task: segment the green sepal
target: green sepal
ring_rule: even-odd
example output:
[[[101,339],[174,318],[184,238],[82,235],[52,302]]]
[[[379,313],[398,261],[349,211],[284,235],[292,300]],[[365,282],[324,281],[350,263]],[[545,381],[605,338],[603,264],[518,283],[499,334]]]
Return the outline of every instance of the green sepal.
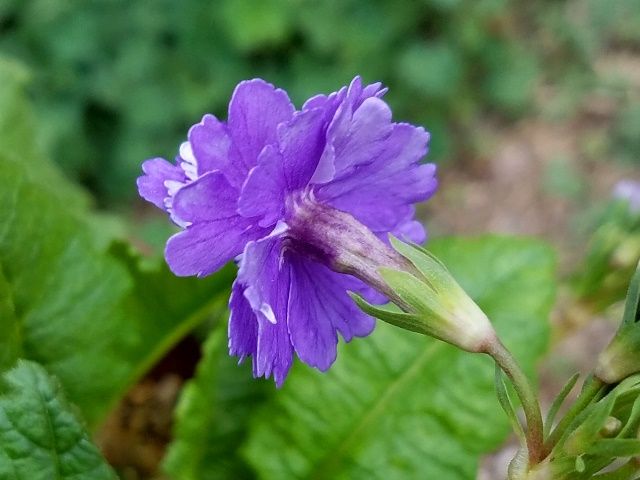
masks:
[[[640,319],[640,263],[639,263],[631,280],[628,291],[625,303],[625,309],[624,311],[622,325],[629,325],[637,323]]]
[[[548,435],[553,425],[556,416],[559,410],[560,409],[569,393],[571,392],[575,385],[580,375],[577,373],[570,378],[564,386],[561,391],[556,397],[553,402],[547,414],[544,427],[545,431],[545,435]]]
[[[564,443],[564,450],[570,455],[579,455],[583,453],[595,442],[600,439],[599,434],[607,419],[611,415],[617,396],[612,393],[596,404],[592,406],[586,419],[572,432],[569,435]]]
[[[596,475],[592,477],[595,480],[628,480],[635,477],[632,476],[638,474],[638,466],[636,461],[632,459],[614,471],[610,471]]]
[[[408,272],[384,268],[380,268],[379,272],[383,279],[417,317],[423,317],[429,321],[441,322],[441,320],[449,315],[442,304],[438,303],[436,295],[433,294],[430,285]]]
[[[598,440],[591,445],[585,452],[591,455],[595,455],[606,458],[616,458],[634,456],[640,455],[640,440],[624,438],[624,439],[617,438],[615,439],[606,439]]]
[[[619,438],[624,438],[636,431],[637,431],[638,427],[640,424],[640,395],[636,395],[629,413],[626,423],[622,428],[618,435]],[[618,405],[616,405],[617,410]]]
[[[390,241],[394,249],[410,261],[425,278],[429,286],[437,293],[443,293],[450,289],[457,290],[461,289],[442,262],[427,250],[417,245],[404,243],[390,235]]]
[[[432,335],[425,327],[423,322],[421,322],[417,316],[401,312],[393,305],[376,306],[369,303],[361,296],[354,292],[347,292],[361,310],[371,316],[377,318],[390,324],[414,332],[428,335]]]
[[[399,254],[407,260],[407,264],[396,268],[381,267],[376,271],[386,286],[384,292],[404,313],[367,304],[362,298],[356,300],[362,309],[367,313],[382,320],[405,329],[431,336],[471,352],[483,352],[496,337],[495,333],[487,317],[459,285],[443,264],[433,255],[420,247],[403,243],[391,236],[390,241]]]

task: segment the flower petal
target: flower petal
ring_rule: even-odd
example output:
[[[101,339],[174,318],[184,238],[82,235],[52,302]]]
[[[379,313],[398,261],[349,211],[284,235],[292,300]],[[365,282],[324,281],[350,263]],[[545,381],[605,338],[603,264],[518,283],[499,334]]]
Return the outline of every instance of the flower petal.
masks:
[[[402,224],[414,213],[411,204],[428,199],[437,189],[437,181],[435,176],[436,168],[434,164],[420,164],[420,160],[426,153],[429,136],[423,129],[404,124],[394,124],[393,129],[382,147],[367,165],[361,165],[358,169],[317,188],[317,198],[326,202],[341,210],[349,212],[375,232],[390,232]]]
[[[244,244],[260,235],[258,234],[243,217],[238,216],[232,218],[214,221],[201,222],[189,226],[181,232],[169,238],[165,250],[165,258],[170,268],[175,275],[182,276],[206,276],[216,271],[243,251]]]
[[[289,193],[305,187],[315,169],[323,147],[323,110],[316,109],[297,113],[292,121],[278,125],[278,148],[272,145],[266,146],[260,154],[257,166],[251,170],[242,190],[238,205],[238,212],[246,217],[260,216],[259,225],[265,227],[273,225],[284,215],[285,197]]]
[[[385,146],[385,141],[392,131],[391,112],[387,104],[383,101],[376,97],[366,98],[359,106],[355,106],[360,99],[361,87],[356,98],[348,95],[338,109],[327,131],[327,148],[320,161],[317,170],[323,174],[318,173],[313,176],[312,183],[325,183],[351,173],[361,166],[369,163],[378,156]]]
[[[278,129],[279,148],[283,157],[283,171],[288,191],[290,192],[307,186],[317,166],[325,144],[324,125],[324,112],[320,109],[313,109],[297,113],[291,121],[285,124],[281,124]]]
[[[239,170],[245,177],[249,170],[256,165],[260,153],[265,146],[277,142],[277,124],[290,120],[294,112],[294,108],[285,92],[260,79],[255,79],[248,81],[242,82],[236,87],[229,105],[228,124],[228,130],[233,142],[231,155]]]
[[[251,356],[255,356],[257,347],[258,323],[256,316],[250,306],[244,295],[245,288],[236,280],[233,284],[229,304],[230,315],[228,327],[229,349],[229,355],[238,356],[240,363],[246,357]]]
[[[185,182],[186,178],[181,168],[168,162],[161,158],[155,158],[145,161],[142,165],[142,169],[145,175],[138,177],[137,181],[137,185],[139,193],[144,199],[152,203],[159,208],[166,210],[164,200],[169,195],[165,181]]]
[[[283,170],[283,161],[282,156],[275,147],[270,145],[265,148],[260,155],[257,166],[251,170],[242,190],[238,203],[238,213],[248,218],[253,217],[260,217],[259,226],[266,227],[273,225],[282,217],[286,192],[286,181]]]
[[[243,254],[237,279],[246,287],[244,294],[256,315],[258,322],[258,332],[256,354],[254,358],[254,375],[268,377],[273,375],[276,385],[281,386],[292,364],[293,352],[287,325],[287,306],[289,294],[289,267],[281,261],[282,240],[278,237],[268,237],[248,243]]]
[[[425,242],[427,237],[427,233],[424,226],[419,222],[413,219],[413,208],[412,213],[408,219],[398,225],[391,233],[396,237],[405,242],[412,242],[416,244],[421,244]]]
[[[181,188],[174,194],[172,205],[173,215],[182,221],[191,223],[222,220],[238,216],[237,211],[237,201],[239,192],[229,184],[222,172],[214,171],[207,173],[196,180]]]
[[[337,331],[348,341],[355,336],[364,336],[369,334],[375,326],[375,320],[360,311],[346,292],[357,289],[359,281],[346,275],[335,273],[322,265],[295,254],[287,255],[287,261],[291,266],[291,282],[288,307],[289,329],[293,345],[297,354],[302,361],[323,371],[327,370],[336,359]]]
[[[226,125],[211,114],[205,114],[200,123],[193,125],[189,131],[188,136],[189,143],[194,156],[197,161],[197,174],[200,176],[208,172],[215,170],[221,170],[231,185],[240,186],[244,180],[244,173],[239,170],[237,165],[230,157],[231,138],[228,134]]]

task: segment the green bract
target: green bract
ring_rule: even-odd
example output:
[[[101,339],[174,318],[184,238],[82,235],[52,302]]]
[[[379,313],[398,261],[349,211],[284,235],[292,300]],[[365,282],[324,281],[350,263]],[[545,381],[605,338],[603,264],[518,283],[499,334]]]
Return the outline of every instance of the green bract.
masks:
[[[432,254],[419,246],[405,244],[391,237],[392,246],[416,268],[414,272],[395,270],[381,267],[380,274],[397,298],[396,302],[405,312],[400,312],[392,307],[379,307],[371,305],[358,295],[352,294],[353,298],[366,313],[396,326],[412,331],[435,337],[471,352],[485,351],[487,344],[495,340],[495,333],[487,317],[455,280],[444,265]]]
[[[618,382],[632,374],[640,371],[640,266],[639,264],[630,284],[621,325],[615,336],[599,357],[595,375],[607,383],[613,384]]]

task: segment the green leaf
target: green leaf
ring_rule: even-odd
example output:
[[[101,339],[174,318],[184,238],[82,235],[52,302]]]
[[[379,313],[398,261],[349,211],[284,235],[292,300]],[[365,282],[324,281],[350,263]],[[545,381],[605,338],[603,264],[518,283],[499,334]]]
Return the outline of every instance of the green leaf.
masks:
[[[0,336],[0,371],[3,371],[11,366],[16,361],[19,356],[21,347],[19,324],[16,314],[9,283],[8,283],[0,266],[0,332],[2,332]]]
[[[525,433],[521,424],[518,418],[518,416],[504,381],[504,377],[503,372],[500,367],[496,363],[495,370],[495,387],[499,403],[507,416],[511,425],[512,429],[520,439],[523,446],[525,442]]]
[[[0,269],[4,277],[0,281],[0,308],[10,313],[2,316],[2,322],[18,323],[20,345],[16,347],[24,357],[38,361],[59,378],[72,401],[80,406],[89,423],[94,426],[119,397],[166,351],[199,322],[226,301],[229,272],[205,279],[182,279],[174,277],[161,262],[145,263],[121,245],[110,248],[110,238],[101,240],[95,220],[65,181],[54,182],[48,171],[56,172],[44,159],[34,159],[25,153],[20,162],[14,160],[4,149],[0,149]],[[20,109],[0,112],[0,124],[11,123],[4,115],[20,114]],[[25,129],[23,143],[30,143],[34,134]],[[44,178],[39,176],[41,165],[47,165]],[[10,333],[6,338],[16,337]]]
[[[348,345],[341,344],[336,364],[325,375],[297,363],[283,388],[256,416],[251,436],[245,448],[245,455],[261,478],[354,479],[436,478],[445,480],[474,478],[479,456],[497,447],[508,433],[508,421],[500,409],[493,390],[494,370],[490,358],[461,352],[446,344],[378,322],[375,333],[365,339],[357,339]],[[475,239],[444,239],[432,241],[429,246],[493,321],[506,342],[529,372],[545,348],[548,336],[547,318],[554,298],[554,256],[547,246],[532,240],[487,236]]]
[[[630,282],[625,304],[625,308],[622,321],[623,325],[628,325],[636,323],[640,320],[640,262],[636,267],[635,272]]]
[[[250,361],[238,367],[236,359],[229,356],[224,328],[216,328],[210,335],[204,347],[204,355],[198,367],[196,377],[185,386],[177,408],[174,432],[174,441],[170,446],[163,466],[174,480],[231,480],[251,478],[251,471],[244,461],[238,454],[238,445],[244,440],[251,413],[274,388],[266,381],[252,379]]]
[[[67,401],[57,380],[47,374],[43,367],[33,362],[20,361],[15,368],[5,373],[3,377],[4,386],[0,400],[0,478],[11,480],[70,480],[89,479],[93,480],[112,479],[117,478],[94,444],[72,405]]]
[[[395,305],[391,304],[383,305],[379,306],[370,304],[358,294],[349,291],[351,298],[355,301],[359,308],[369,315],[401,328],[421,334],[431,335],[433,332],[425,327],[425,324],[417,316],[400,311]]]
[[[591,407],[590,411],[585,421],[569,435],[564,443],[563,449],[571,455],[578,455],[584,453],[588,447],[600,438],[599,433],[607,419],[610,415],[615,403],[616,396],[612,394]]]
[[[580,374],[576,373],[568,380],[558,395],[557,395],[548,411],[544,424],[545,428],[545,436],[549,434],[554,423],[556,416],[568,395],[571,392],[579,378]]]
[[[612,458],[633,456],[640,455],[640,440],[636,439],[607,439],[597,441],[587,449],[587,453],[607,458]]]

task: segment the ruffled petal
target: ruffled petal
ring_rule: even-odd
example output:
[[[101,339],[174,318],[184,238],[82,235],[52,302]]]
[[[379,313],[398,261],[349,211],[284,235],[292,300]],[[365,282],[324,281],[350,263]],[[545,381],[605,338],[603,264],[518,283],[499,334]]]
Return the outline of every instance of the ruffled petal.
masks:
[[[159,208],[166,210],[165,201],[169,194],[166,182],[184,182],[186,178],[181,168],[168,162],[161,158],[156,158],[145,161],[142,165],[142,169],[145,175],[138,177],[137,181],[137,185],[139,193],[144,199],[152,203]]]
[[[256,165],[259,154],[265,146],[276,143],[278,125],[291,119],[295,110],[286,92],[260,79],[249,80],[241,83],[236,88],[230,101],[228,119],[228,130],[233,142],[231,156],[244,179],[251,168]]]
[[[172,203],[173,215],[183,222],[193,223],[211,221],[217,221],[238,216],[237,209],[238,191],[232,187],[221,172],[214,171],[205,174],[196,180],[181,188],[175,193]]]
[[[259,235],[247,220],[240,216],[232,218],[214,221],[207,221],[191,225],[181,232],[169,238],[165,250],[165,257],[168,264],[173,273],[178,276],[207,276],[218,270],[225,264],[241,253],[245,244]]]
[[[245,217],[259,217],[259,226],[266,227],[273,225],[282,217],[284,210],[285,198],[287,186],[283,168],[283,159],[279,151],[273,146],[267,146],[260,155],[257,166],[251,170],[243,188],[238,203],[238,212]]]
[[[197,171],[198,177],[208,172],[218,170],[222,172],[230,183],[235,186],[241,185],[244,180],[244,176],[239,170],[234,162],[232,162],[229,155],[231,143],[231,139],[227,131],[227,126],[211,114],[205,114],[200,123],[198,123],[192,126],[188,134],[189,145],[197,162]]]
[[[248,243],[243,254],[237,280],[245,286],[245,296],[257,317],[258,327],[256,354],[254,358],[254,375],[269,378],[272,374],[277,386],[281,386],[293,362],[293,351],[287,325],[287,307],[289,295],[289,267],[281,261],[282,242],[279,237],[267,237],[260,240]]]
[[[411,242],[417,244],[422,244],[426,241],[427,233],[425,228],[422,223],[415,220],[413,220],[413,212],[410,218],[399,224],[391,233],[396,237],[405,242]]]
[[[340,210],[349,212],[375,232],[390,232],[399,227],[414,215],[412,204],[429,198],[437,189],[436,168],[434,164],[420,164],[420,160],[426,153],[429,136],[423,129],[404,124],[394,124],[392,132],[387,138],[380,149],[367,165],[363,165],[355,171],[317,187],[316,192],[317,198],[330,204]]]
[[[346,292],[358,288],[357,280],[345,275],[333,272],[326,267],[293,253],[286,258],[291,267],[291,281],[288,310],[289,328],[292,343],[299,358],[304,362],[323,371],[327,370],[336,359],[337,331],[348,341],[355,336],[364,336],[369,334],[375,326],[374,319],[361,312]]]
[[[229,349],[230,355],[238,356],[240,363],[246,357],[255,356],[257,347],[258,323],[256,316],[250,306],[244,295],[245,288],[236,280],[233,284],[229,304],[230,315],[228,327]]]
[[[236,207],[238,191],[228,183],[222,172],[215,171],[207,173],[195,181],[181,188],[173,198],[172,215],[176,220],[186,226],[185,230],[171,237],[166,246],[165,255],[171,270],[177,275],[184,276],[193,275],[204,276],[212,273],[242,252],[246,243],[265,234],[264,230],[255,225],[251,221],[237,214]]]
[[[324,132],[324,112],[318,108],[297,113],[291,121],[285,124],[281,124],[278,129],[278,145],[283,157],[283,169],[288,193],[307,186],[318,164],[325,143]]]
[[[238,206],[239,213],[247,217],[260,216],[259,224],[264,227],[271,226],[284,216],[285,199],[288,194],[306,186],[317,165],[324,143],[323,112],[317,109],[297,113],[291,121],[278,126],[278,146],[268,145],[261,153],[256,167],[252,169],[243,187]]]
[[[345,99],[338,109],[327,131],[327,147],[320,160],[317,171],[325,172],[324,175],[314,174],[313,183],[326,183],[352,173],[376,158],[385,147],[386,140],[392,131],[391,112],[387,104],[375,96],[365,99],[354,111],[354,105],[357,99]]]

